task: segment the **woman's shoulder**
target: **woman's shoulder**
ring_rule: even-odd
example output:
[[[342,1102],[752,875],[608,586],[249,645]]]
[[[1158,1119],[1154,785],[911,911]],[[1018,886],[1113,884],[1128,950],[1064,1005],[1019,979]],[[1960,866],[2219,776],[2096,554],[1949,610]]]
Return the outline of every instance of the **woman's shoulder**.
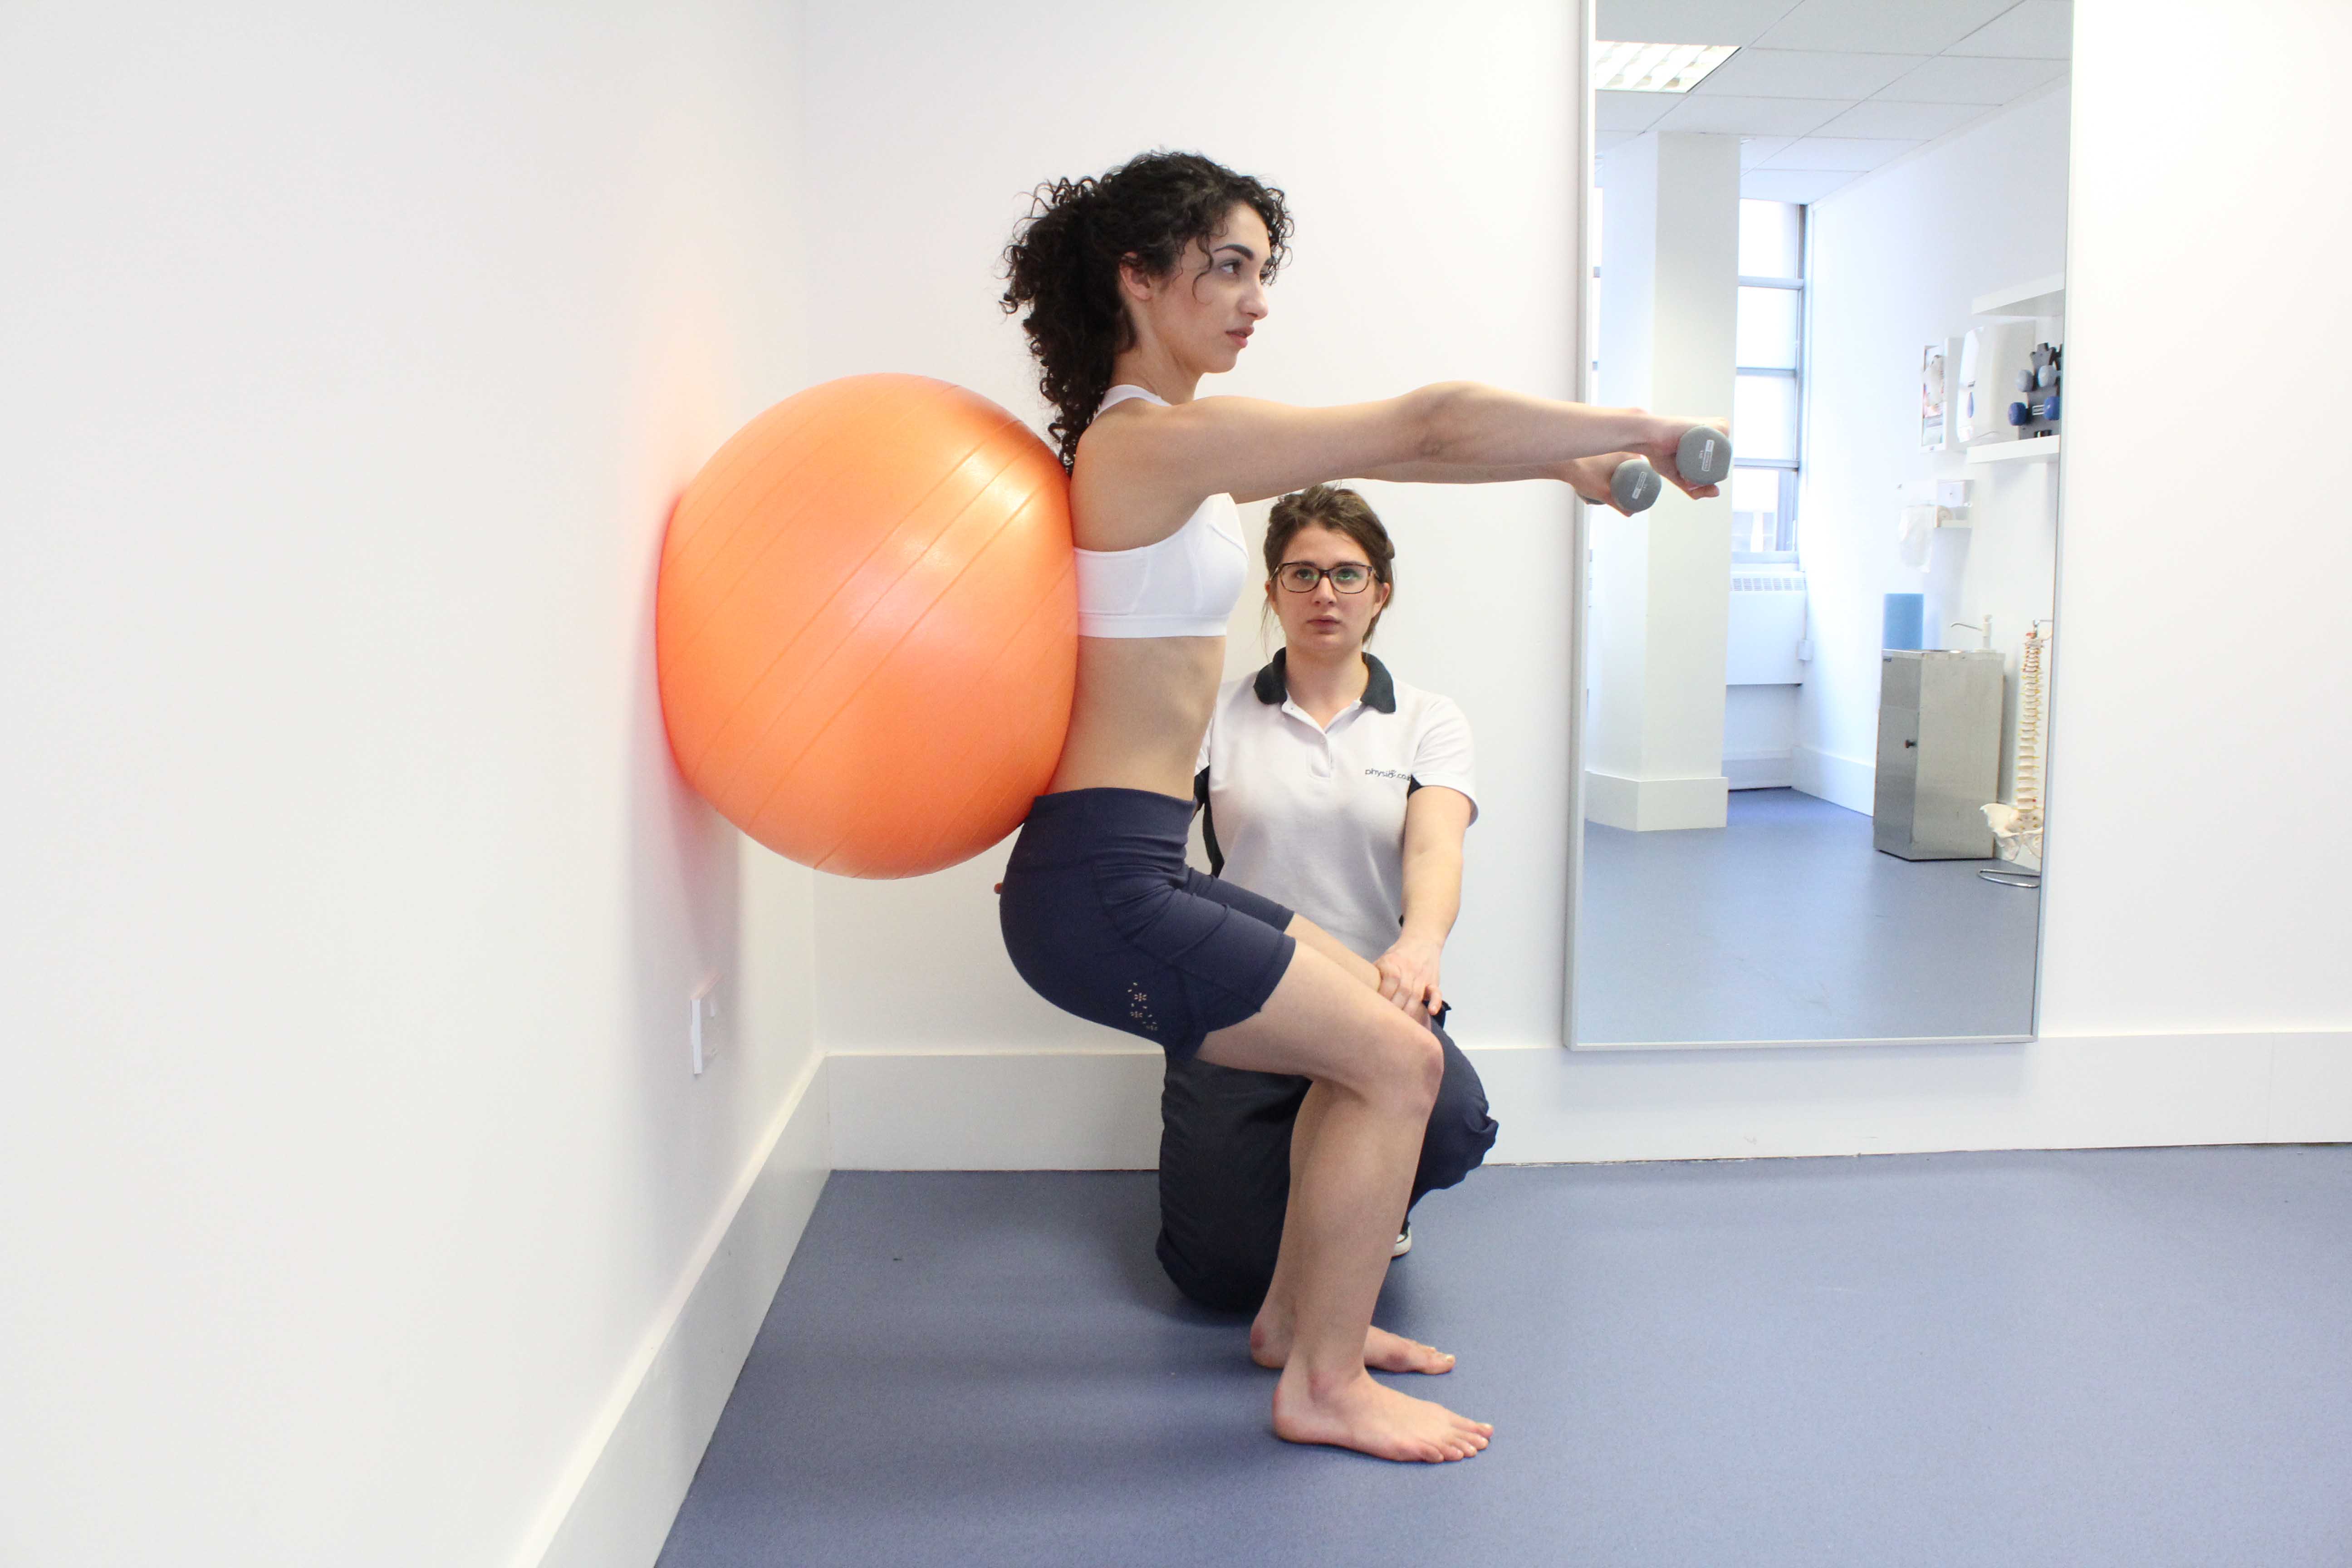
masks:
[[[1069,477],[1073,521],[1083,549],[1100,553],[1149,548],[1167,542],[1203,517],[1239,542],[1238,514],[1229,494],[1203,494],[1184,482],[1164,462],[1148,426],[1171,413],[1166,406],[1133,397],[1098,414],[1076,444]]]
[[[1401,707],[1407,697],[1425,714],[1431,718],[1448,717],[1467,722],[1466,712],[1453,697],[1425,689],[1400,688]]]
[[[1417,728],[1446,723],[1458,724],[1466,730],[1468,726],[1467,715],[1452,697],[1416,686],[1394,677],[1391,672],[1389,680],[1394,711],[1399,718]]]

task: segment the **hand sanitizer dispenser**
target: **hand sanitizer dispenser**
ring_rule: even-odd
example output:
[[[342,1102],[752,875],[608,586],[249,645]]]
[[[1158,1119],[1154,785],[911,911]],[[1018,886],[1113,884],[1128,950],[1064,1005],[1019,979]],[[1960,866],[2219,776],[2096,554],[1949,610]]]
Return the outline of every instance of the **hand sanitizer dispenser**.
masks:
[[[2009,425],[2006,415],[2016,368],[2023,362],[2026,333],[2017,323],[1982,324],[1968,332],[1962,343],[1956,416],[1958,443],[1963,446],[2015,439],[2018,433]]]
[[[1980,362],[1982,357],[1983,333],[1981,329],[1972,329],[1964,336],[1958,376],[1959,387],[1953,414],[1958,444],[1964,446],[1973,440],[1982,423],[1978,413]]]

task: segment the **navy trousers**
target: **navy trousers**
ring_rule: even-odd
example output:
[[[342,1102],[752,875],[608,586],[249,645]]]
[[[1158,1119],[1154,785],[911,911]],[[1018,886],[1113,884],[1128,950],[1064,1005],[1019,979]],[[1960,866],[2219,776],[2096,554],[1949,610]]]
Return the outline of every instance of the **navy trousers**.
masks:
[[[1155,1251],[1170,1279],[1185,1295],[1210,1309],[1255,1312],[1270,1281],[1283,1231],[1289,1184],[1289,1133],[1309,1083],[1307,1079],[1226,1068],[1171,1053],[1164,1076],[1159,1180],[1162,1223]],[[1471,1064],[1442,1028],[1433,1027],[1444,1047],[1444,1072],[1424,1139],[1408,1207],[1427,1192],[1454,1185],[1481,1163],[1497,1136],[1482,1084]]]

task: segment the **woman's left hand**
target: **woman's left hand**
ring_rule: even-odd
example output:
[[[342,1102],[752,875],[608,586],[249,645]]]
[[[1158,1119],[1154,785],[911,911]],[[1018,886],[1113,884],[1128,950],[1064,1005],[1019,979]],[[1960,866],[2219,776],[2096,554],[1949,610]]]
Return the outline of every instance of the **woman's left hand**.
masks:
[[[1423,938],[1405,934],[1375,961],[1381,995],[1404,1011],[1419,1016],[1433,1016],[1444,1005],[1440,982],[1441,944]]]

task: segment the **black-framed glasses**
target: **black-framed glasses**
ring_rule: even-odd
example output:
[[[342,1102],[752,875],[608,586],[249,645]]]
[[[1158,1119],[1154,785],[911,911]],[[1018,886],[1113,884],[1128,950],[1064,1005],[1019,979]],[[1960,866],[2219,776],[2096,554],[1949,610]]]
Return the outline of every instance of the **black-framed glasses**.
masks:
[[[1376,578],[1369,564],[1344,563],[1328,569],[1303,562],[1283,563],[1276,577],[1285,590],[1296,593],[1310,592],[1328,577],[1335,592],[1345,595],[1358,594],[1366,590]]]

